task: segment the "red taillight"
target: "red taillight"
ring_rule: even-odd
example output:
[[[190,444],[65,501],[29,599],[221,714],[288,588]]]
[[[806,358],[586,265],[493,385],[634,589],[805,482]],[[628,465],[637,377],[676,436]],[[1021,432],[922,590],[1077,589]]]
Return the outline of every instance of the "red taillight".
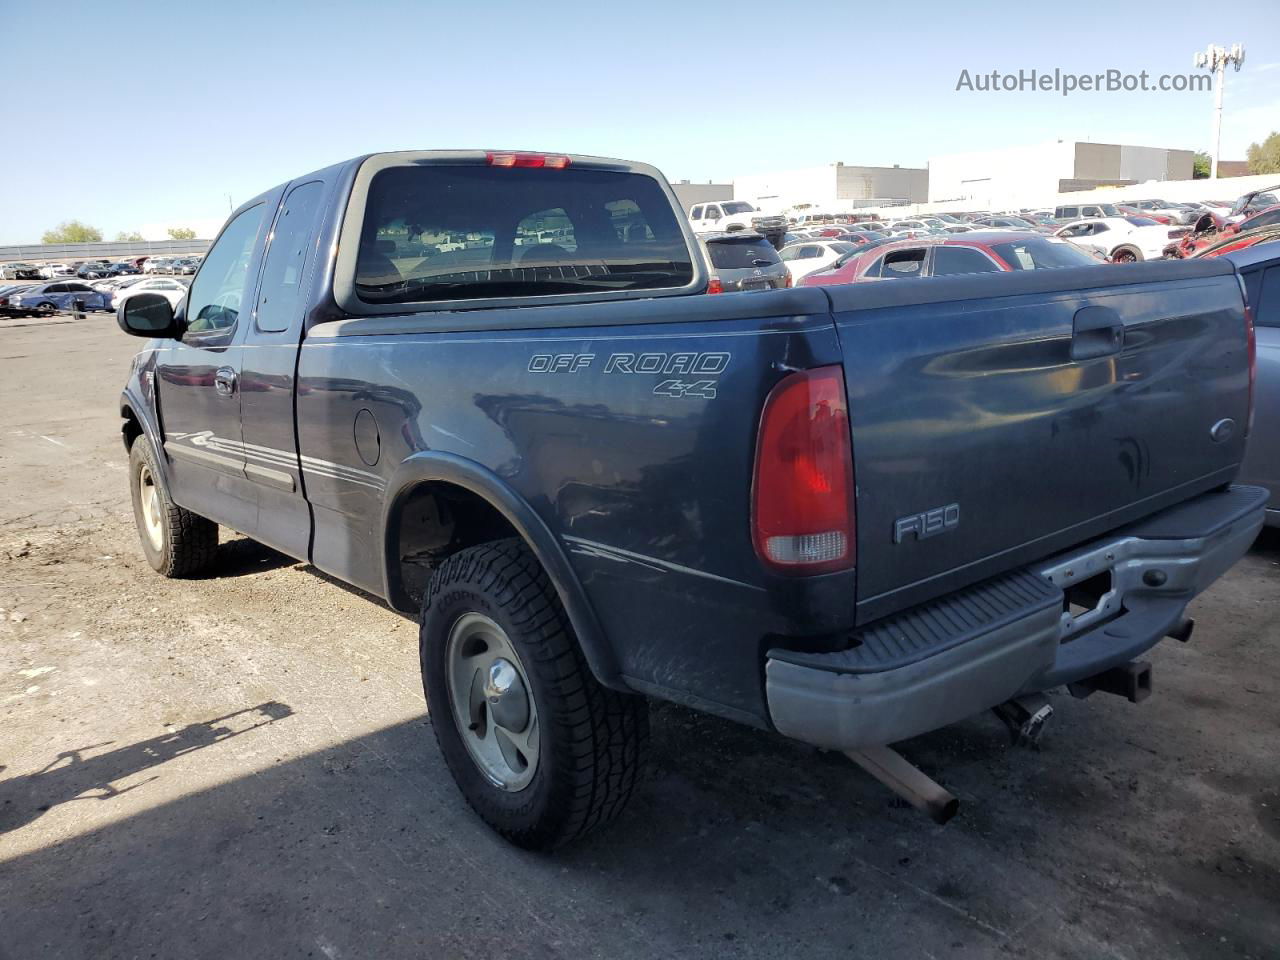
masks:
[[[500,167],[514,167],[563,169],[569,166],[570,160],[569,156],[532,153],[510,152],[487,152],[486,157],[489,165]]]
[[[707,294],[719,294],[723,293],[723,284],[719,277],[714,276],[709,279],[706,291]]]
[[[759,430],[753,487],[752,530],[756,551],[764,562],[778,571],[809,574],[852,567],[855,559],[855,528],[853,470],[850,431],[842,367],[831,366],[790,374],[771,391],[765,403]]]

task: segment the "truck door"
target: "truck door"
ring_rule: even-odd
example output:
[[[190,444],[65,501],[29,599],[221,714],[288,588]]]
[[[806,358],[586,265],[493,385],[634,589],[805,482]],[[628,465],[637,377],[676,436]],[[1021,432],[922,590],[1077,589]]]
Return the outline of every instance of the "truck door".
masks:
[[[293,413],[296,363],[306,305],[318,224],[323,205],[325,183],[317,180],[293,186],[287,193],[270,235],[247,336],[240,380],[241,418],[246,476],[252,485],[259,506],[254,538],[299,559],[308,559],[312,524],[311,510],[304,495]]]
[[[262,201],[240,212],[228,223],[208,253],[190,288],[186,308],[187,328],[181,340],[165,348],[157,360],[156,388],[166,456],[170,459],[170,489],[175,502],[221,524],[248,534],[255,526],[257,505],[245,476],[241,431],[239,375],[246,321],[241,319],[242,304],[248,299],[251,280],[256,277],[261,235],[273,203]]]

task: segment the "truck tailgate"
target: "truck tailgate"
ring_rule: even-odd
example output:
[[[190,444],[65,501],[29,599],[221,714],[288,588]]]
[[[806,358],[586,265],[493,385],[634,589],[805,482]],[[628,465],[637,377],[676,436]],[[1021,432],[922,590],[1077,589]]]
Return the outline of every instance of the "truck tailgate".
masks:
[[[1178,502],[1233,478],[1243,456],[1248,415],[1248,363],[1241,289],[1229,263],[1161,261],[1124,267],[1107,266],[827,287],[844,357],[857,485],[858,615],[862,623],[1023,564]]]

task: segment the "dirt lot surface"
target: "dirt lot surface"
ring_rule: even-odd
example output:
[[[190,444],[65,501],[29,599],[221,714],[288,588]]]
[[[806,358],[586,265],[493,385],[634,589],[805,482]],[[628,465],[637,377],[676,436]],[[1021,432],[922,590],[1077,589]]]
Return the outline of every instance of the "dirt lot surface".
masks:
[[[495,838],[464,806],[435,747],[419,684],[414,624],[307,567],[225,533],[216,576],[190,583],[160,579],[143,562],[129,510],[115,404],[134,345],[104,316],[0,322],[0,958],[21,958],[779,957],[1027,958],[1280,957],[1280,538],[1269,537],[1192,608],[1200,627],[1189,645],[1167,641],[1154,651],[1156,695],[1138,707],[1100,694],[1083,703],[1061,695],[1043,751],[1013,748],[995,718],[985,715],[903,745],[901,750],[961,796],[961,813],[945,828],[930,824],[841,757],[668,706],[655,706],[653,768],[628,812],[612,829],[551,857],[521,853]]]

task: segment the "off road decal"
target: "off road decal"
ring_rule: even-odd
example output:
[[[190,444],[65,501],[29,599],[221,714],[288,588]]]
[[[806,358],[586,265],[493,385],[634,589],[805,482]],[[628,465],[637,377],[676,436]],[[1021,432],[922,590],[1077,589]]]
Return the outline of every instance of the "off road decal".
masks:
[[[618,352],[601,359],[592,353],[536,354],[530,358],[527,369],[532,373],[564,373],[575,374],[594,369],[608,375],[659,375],[667,378],[659,381],[652,390],[655,395],[679,398],[714,399],[716,395],[716,377],[727,369],[732,355],[727,352],[648,352],[640,353]]]

